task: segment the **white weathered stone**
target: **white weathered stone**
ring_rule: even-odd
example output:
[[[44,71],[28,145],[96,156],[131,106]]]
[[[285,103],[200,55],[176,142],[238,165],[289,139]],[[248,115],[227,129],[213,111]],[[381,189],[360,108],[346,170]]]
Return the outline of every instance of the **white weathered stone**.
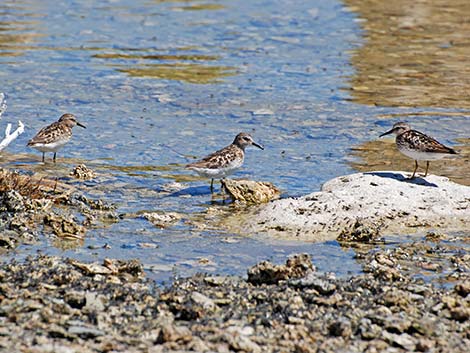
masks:
[[[341,232],[350,228],[359,220],[363,224],[377,227],[382,235],[408,232],[432,228],[439,228],[449,230],[464,230],[470,227],[470,187],[451,182],[448,178],[432,175],[423,178],[419,177],[412,180],[406,179],[404,172],[384,172],[359,173],[335,178],[324,184],[320,192],[315,192],[300,198],[289,198],[278,200],[251,210],[248,214],[237,214],[238,221],[226,220],[231,227],[235,224],[245,232],[264,232],[285,238],[322,241],[336,238]]]

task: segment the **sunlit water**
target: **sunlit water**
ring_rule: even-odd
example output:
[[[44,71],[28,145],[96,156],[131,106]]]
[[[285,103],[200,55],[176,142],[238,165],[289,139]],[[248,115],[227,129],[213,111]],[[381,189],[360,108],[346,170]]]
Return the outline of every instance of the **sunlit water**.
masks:
[[[272,182],[283,190],[284,196],[296,196],[318,190],[322,183],[334,177],[352,172],[350,148],[374,139],[395,121],[382,114],[397,113],[397,109],[371,107],[354,102],[349,95],[349,83],[356,70],[350,65],[351,51],[364,44],[357,15],[340,2],[325,0],[311,2],[289,1],[90,1],[70,2],[5,0],[0,5],[0,91],[6,92],[9,106],[1,124],[22,119],[27,131],[4,152],[5,166],[44,173],[74,184],[89,196],[115,204],[120,214],[148,211],[176,211],[190,217],[204,211],[212,204],[208,181],[195,177],[182,167],[194,157],[201,157],[230,143],[239,131],[248,131],[266,150],[248,149],[244,167],[236,176]],[[340,275],[360,270],[351,250],[343,250],[335,243],[303,243],[274,240],[255,234],[230,234],[218,229],[199,230],[184,219],[173,227],[160,230],[142,218],[125,218],[119,222],[88,231],[84,246],[65,251],[50,238],[38,244],[20,247],[12,256],[19,257],[39,251],[87,259],[116,258],[140,258],[152,277],[160,281],[201,271],[236,274],[243,274],[246,267],[266,258],[280,263],[291,253],[306,252],[313,255],[315,264],[323,271],[334,271]],[[40,164],[40,153],[24,146],[40,127],[55,120],[64,112],[73,112],[88,129],[75,128],[73,140],[58,154],[58,164]],[[468,137],[470,130],[465,116],[448,117],[435,115],[433,123],[417,118],[415,125],[449,144],[455,144],[455,139]],[[86,182],[76,182],[68,177],[70,169],[81,162],[97,172],[97,179]],[[174,181],[185,183],[183,191],[173,195],[160,192]],[[405,112],[416,112],[421,110],[409,108]]]

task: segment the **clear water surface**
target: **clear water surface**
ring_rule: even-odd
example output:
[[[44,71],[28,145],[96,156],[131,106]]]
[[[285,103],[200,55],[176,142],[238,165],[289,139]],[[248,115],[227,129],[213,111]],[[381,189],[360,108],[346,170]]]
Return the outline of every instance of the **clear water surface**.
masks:
[[[379,117],[397,110],[360,104],[350,98],[349,81],[356,71],[350,62],[352,51],[364,44],[358,15],[339,1],[323,0],[312,2],[282,0],[268,1],[257,0],[193,1],[117,0],[100,1],[4,0],[0,5],[0,90],[7,94],[9,109],[2,119],[1,125],[21,119],[26,125],[26,132],[2,154],[3,166],[38,172],[72,183],[89,197],[100,198],[117,206],[117,212],[122,214],[146,211],[170,211],[182,213],[188,220],[213,206],[208,181],[196,177],[181,167],[194,157],[201,157],[230,143],[239,131],[248,131],[266,150],[248,149],[244,167],[236,176],[274,182],[286,196],[296,196],[318,190],[322,183],[334,177],[352,172],[350,147],[372,140],[391,125],[390,119]],[[230,234],[219,229],[201,229],[184,220],[169,228],[159,230],[143,218],[125,218],[119,222],[88,230],[84,245],[66,250],[51,239],[44,239],[38,244],[21,246],[10,256],[21,257],[38,251],[90,260],[106,258],[139,258],[157,281],[202,271],[243,275],[248,266],[266,258],[280,263],[291,253],[308,252],[321,271],[333,271],[340,275],[359,271],[351,250],[343,250],[336,242],[309,243],[275,240],[254,234]],[[58,164],[40,164],[40,153],[24,146],[39,128],[55,120],[64,112],[73,112],[88,129],[75,128],[73,140],[58,154]],[[448,118],[437,116],[434,124],[426,124],[428,133],[439,133],[445,143],[454,143],[454,139],[466,137],[469,131],[462,128],[465,117]],[[82,162],[98,173],[93,181],[78,182],[68,177],[72,167]],[[183,183],[183,191],[174,195],[161,192],[172,182]],[[215,207],[229,207],[215,201]]]

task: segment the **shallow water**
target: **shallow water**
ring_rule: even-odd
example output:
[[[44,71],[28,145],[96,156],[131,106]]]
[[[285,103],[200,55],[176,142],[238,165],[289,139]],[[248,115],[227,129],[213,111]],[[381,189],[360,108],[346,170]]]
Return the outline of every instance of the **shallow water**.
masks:
[[[351,148],[374,140],[398,119],[390,114],[402,114],[418,128],[451,145],[467,143],[470,130],[465,104],[443,104],[429,112],[425,104],[401,104],[402,108],[371,106],[369,100],[357,96],[357,82],[370,74],[358,64],[371,59],[361,52],[370,42],[362,18],[368,14],[353,11],[339,1],[321,0],[313,3],[293,1],[168,1],[134,0],[65,2],[24,0],[20,1],[5,0],[0,5],[0,90],[7,94],[9,108],[2,118],[3,124],[21,119],[26,125],[26,132],[2,154],[3,164],[8,167],[39,172],[72,183],[89,196],[114,203],[122,214],[146,211],[171,211],[183,213],[185,218],[174,227],[160,230],[142,218],[129,218],[89,231],[84,244],[72,248],[47,238],[39,244],[20,247],[12,256],[20,257],[38,251],[87,259],[116,258],[140,258],[152,277],[160,281],[201,271],[243,274],[246,267],[264,259],[282,262],[290,253],[309,252],[320,269],[341,274],[360,271],[351,250],[343,250],[335,243],[291,243],[251,234],[230,234],[218,229],[195,227],[193,220],[213,207],[229,207],[211,199],[208,182],[181,168],[184,164],[230,143],[239,131],[248,131],[266,150],[248,149],[244,167],[236,176],[274,182],[286,196],[302,195],[319,189],[322,183],[336,176],[352,172],[367,160],[367,155],[353,155]],[[40,127],[55,120],[64,112],[73,112],[88,129],[75,128],[73,140],[58,154],[58,164],[39,164],[41,154],[24,146]],[[81,162],[97,172],[98,177],[92,181],[78,182],[69,178],[70,169]],[[449,174],[468,183],[468,174],[457,166]],[[172,194],[165,191],[172,182],[183,182],[183,190]],[[376,158],[375,166],[393,169],[401,167]]]

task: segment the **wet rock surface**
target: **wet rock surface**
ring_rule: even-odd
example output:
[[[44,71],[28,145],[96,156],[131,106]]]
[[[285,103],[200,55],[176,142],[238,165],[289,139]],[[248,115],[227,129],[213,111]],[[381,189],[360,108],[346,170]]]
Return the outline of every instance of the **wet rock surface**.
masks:
[[[339,236],[342,241],[358,240],[369,241],[376,241],[380,236],[396,233],[400,234],[424,230],[432,227],[447,230],[467,230],[470,224],[470,187],[450,182],[447,178],[431,175],[424,179],[419,177],[412,180],[406,179],[404,172],[371,172],[353,174],[333,179],[323,185],[322,190],[299,198],[290,198],[274,201],[243,214],[237,214],[237,226],[241,229],[257,232],[265,232],[276,236],[306,240],[324,240],[335,239]],[[227,222],[229,228],[232,223],[229,217]]]
[[[254,204],[265,203],[280,197],[280,190],[271,183],[269,182],[260,182],[249,180],[237,180],[225,178],[221,180],[222,189],[228,194],[233,201],[237,201],[249,204]]]
[[[33,243],[42,235],[52,235],[62,240],[82,240],[86,233],[86,226],[101,224],[118,219],[113,206],[105,205],[101,200],[90,200],[80,194],[72,187],[57,180],[53,180],[24,175],[4,169],[0,169],[0,248],[11,249],[22,243]],[[83,221],[78,221],[79,216],[86,219]]]
[[[357,260],[364,263],[365,274],[339,279],[332,275],[316,273],[310,257],[304,254],[293,256],[283,266],[264,262],[248,270],[248,281],[238,277],[197,275],[175,281],[170,288],[160,288],[146,278],[139,261],[106,260],[102,263],[87,263],[50,256],[29,257],[24,263],[11,262],[0,266],[0,346],[3,351],[25,351],[34,347],[34,351],[73,352],[168,352],[172,351],[225,352],[277,352],[281,351],[304,352],[396,352],[425,351],[468,352],[470,323],[469,271],[454,270],[460,274],[444,289],[414,278],[401,268],[406,250],[392,251],[383,248],[364,252]],[[408,255],[420,250],[418,245],[409,247]],[[438,253],[438,245],[428,245]]]
[[[181,220],[183,216],[182,215],[175,212],[146,212],[140,216],[147,220],[155,226],[159,228],[166,228],[174,225],[179,221]]]
[[[315,272],[315,268],[312,263],[310,257],[306,254],[301,254],[299,255],[295,255],[288,259],[285,265],[274,265],[268,261],[264,261],[254,266],[248,270],[248,282],[255,284],[275,284],[281,282],[279,281],[295,278],[300,278],[304,277],[311,272]]]
[[[75,166],[71,172],[70,175],[78,179],[86,180],[90,180],[96,177],[96,176],[95,172],[83,164],[82,164]]]

